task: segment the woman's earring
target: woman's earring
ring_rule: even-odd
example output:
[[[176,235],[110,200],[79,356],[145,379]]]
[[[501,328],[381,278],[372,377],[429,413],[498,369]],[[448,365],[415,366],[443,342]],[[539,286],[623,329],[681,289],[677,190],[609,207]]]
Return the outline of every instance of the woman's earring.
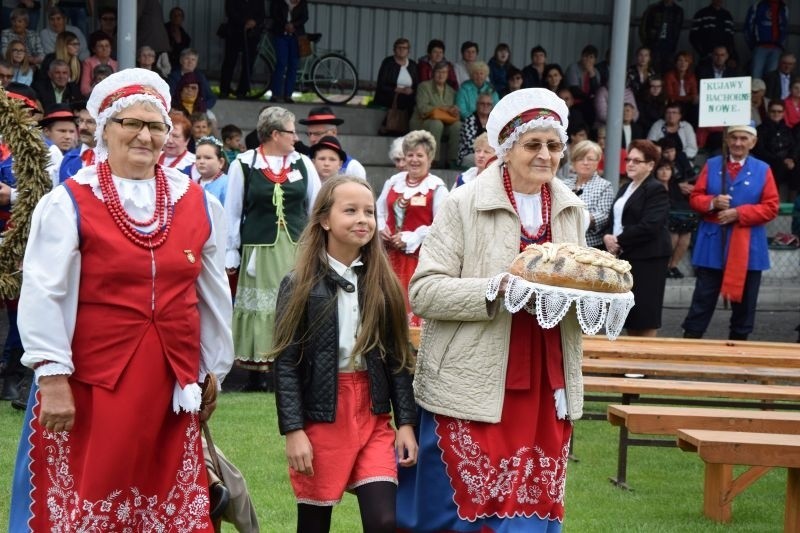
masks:
[[[329,231],[330,228],[327,226],[322,226],[325,231]]]

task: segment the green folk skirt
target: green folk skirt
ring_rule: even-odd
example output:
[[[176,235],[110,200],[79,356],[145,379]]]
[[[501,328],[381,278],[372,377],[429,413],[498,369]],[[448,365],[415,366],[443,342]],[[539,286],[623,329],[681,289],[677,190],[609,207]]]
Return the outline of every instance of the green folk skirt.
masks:
[[[285,231],[279,231],[276,241],[273,245],[243,245],[242,255],[237,290],[233,309],[232,328],[236,363],[243,368],[266,371],[270,368],[273,358],[270,354],[273,343],[273,332],[278,291],[281,280],[294,267],[296,246]]]

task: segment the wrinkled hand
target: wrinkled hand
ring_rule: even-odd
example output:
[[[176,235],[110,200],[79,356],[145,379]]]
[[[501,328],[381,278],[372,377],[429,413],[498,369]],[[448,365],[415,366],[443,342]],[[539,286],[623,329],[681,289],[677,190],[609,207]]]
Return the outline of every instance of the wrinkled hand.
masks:
[[[725,194],[721,194],[714,197],[712,204],[714,209],[719,210],[727,210],[730,206],[730,202],[732,198],[730,195]]]
[[[738,212],[735,208],[731,208],[720,211],[718,214],[718,220],[720,224],[729,224],[733,223],[737,221],[739,217]]]
[[[608,234],[603,237],[603,241],[606,248],[609,252],[615,255],[618,255],[620,251],[620,247],[618,244],[616,236]]]
[[[314,472],[312,464],[313,460],[313,451],[312,446],[304,430],[300,429],[286,434],[286,456],[288,460],[290,468],[301,474],[309,476],[313,476]]]
[[[75,406],[73,396],[67,375],[56,375],[54,376],[41,376],[38,383],[41,399],[41,406],[38,421],[41,426],[47,430],[53,432],[69,431],[73,428],[75,416]]]
[[[399,464],[404,467],[409,467],[415,465],[417,461],[418,445],[411,425],[403,425],[396,431],[396,441],[395,446]]]

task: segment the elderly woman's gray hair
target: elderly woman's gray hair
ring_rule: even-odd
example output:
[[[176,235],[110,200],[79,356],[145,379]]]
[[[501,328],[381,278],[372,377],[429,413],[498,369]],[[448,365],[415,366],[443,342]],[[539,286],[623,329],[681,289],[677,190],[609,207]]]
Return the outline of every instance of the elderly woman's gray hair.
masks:
[[[571,149],[569,154],[571,162],[577,162],[589,155],[594,155],[598,160],[602,158],[603,151],[600,145],[590,140],[584,140],[579,142],[574,146]]]
[[[433,72],[435,72],[441,70],[449,70],[449,63],[446,61],[440,61],[433,65]]]
[[[402,148],[404,153],[414,150],[419,147],[423,148],[431,161],[434,159],[436,148],[436,141],[434,137],[430,132],[423,130],[414,130],[405,135],[403,139]]]
[[[398,159],[404,158],[403,145],[403,137],[398,137],[393,140],[390,146],[388,154],[390,160],[394,163]]]
[[[9,20],[13,22],[13,21],[17,19],[22,18],[29,22],[29,15],[27,9],[23,7],[19,7],[12,9],[10,13]]]
[[[256,129],[259,141],[262,142],[270,138],[273,131],[277,131],[284,130],[286,122],[295,122],[296,118],[294,114],[286,109],[281,107],[270,107],[262,111],[259,115]]]
[[[474,61],[469,65],[468,70],[469,74],[473,74],[475,72],[482,72],[488,75],[490,71],[488,64],[482,61]]]

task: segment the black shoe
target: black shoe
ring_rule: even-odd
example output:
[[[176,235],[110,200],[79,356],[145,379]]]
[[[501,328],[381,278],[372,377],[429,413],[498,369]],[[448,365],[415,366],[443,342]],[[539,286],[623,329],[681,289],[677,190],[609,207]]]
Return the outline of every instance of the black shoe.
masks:
[[[683,334],[683,338],[692,339],[701,339],[703,335],[703,332],[699,332],[695,331],[685,330]]]
[[[674,267],[670,269],[670,271],[671,277],[675,279],[682,279],[685,277],[683,273],[676,267]]]
[[[748,334],[738,333],[731,331],[728,338],[730,340],[747,341],[748,339]]]
[[[283,100],[284,104],[285,103],[291,104],[295,102],[294,101],[291,97],[285,97]]]
[[[17,376],[6,376],[3,381],[3,386],[0,392],[0,400],[7,401],[13,401],[20,397],[20,393],[19,380]]]
[[[272,103],[278,103],[282,101],[284,99],[276,96],[272,96],[268,101]]]

